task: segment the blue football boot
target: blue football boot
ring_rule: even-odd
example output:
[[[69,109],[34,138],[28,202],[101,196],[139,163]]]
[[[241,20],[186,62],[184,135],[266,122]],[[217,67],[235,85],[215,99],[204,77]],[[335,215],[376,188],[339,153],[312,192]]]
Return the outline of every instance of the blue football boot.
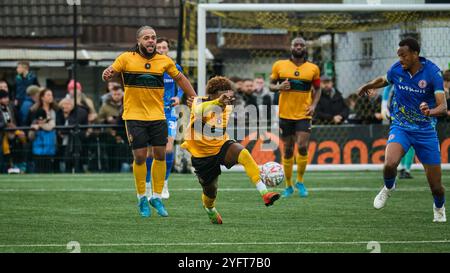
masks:
[[[159,198],[153,198],[153,196],[150,200],[150,205],[156,209],[158,214],[163,217],[167,217],[168,215],[168,213],[165,208],[163,204],[161,199]]]

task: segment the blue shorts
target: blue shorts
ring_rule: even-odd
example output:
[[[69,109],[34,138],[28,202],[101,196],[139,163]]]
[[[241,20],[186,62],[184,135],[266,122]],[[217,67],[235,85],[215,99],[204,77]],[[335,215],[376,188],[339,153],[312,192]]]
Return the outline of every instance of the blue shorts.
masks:
[[[438,138],[436,130],[416,131],[408,131],[398,127],[390,127],[389,137],[387,143],[393,143],[393,142],[401,144],[406,154],[412,145],[414,149],[418,158],[422,164],[433,165],[437,165],[441,163],[440,147]]]
[[[167,123],[168,131],[168,136],[174,138],[176,138],[177,128],[177,116],[175,112],[174,108],[170,108],[172,109],[165,109],[165,114]]]

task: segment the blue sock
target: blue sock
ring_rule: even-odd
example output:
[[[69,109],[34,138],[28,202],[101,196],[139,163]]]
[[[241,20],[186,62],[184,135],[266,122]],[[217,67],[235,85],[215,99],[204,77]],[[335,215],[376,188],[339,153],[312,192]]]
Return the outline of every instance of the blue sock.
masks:
[[[445,196],[441,196],[441,197],[434,195],[433,194],[434,201],[434,205],[435,203],[436,208],[442,208],[445,202]]]
[[[174,160],[174,153],[167,153],[166,156],[166,171],[165,180],[168,180],[169,175],[170,175]]]
[[[147,173],[146,178],[146,183],[149,183],[151,180],[151,168],[153,160],[153,158],[152,157],[148,157],[146,160]]]
[[[396,178],[394,177],[392,178],[384,178],[384,183],[387,189],[389,189],[393,188],[394,184],[395,184],[395,180]]]

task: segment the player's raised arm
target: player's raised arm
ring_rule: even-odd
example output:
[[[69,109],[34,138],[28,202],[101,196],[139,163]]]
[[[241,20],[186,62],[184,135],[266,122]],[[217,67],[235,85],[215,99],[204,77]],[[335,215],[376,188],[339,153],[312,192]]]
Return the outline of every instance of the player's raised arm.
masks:
[[[102,74],[102,77],[103,81],[108,81],[115,77],[120,73],[116,71],[115,71],[112,66],[110,66],[104,70]]]
[[[387,82],[386,76],[380,76],[365,84],[358,88],[356,92],[359,96],[362,96],[370,94],[370,92],[374,89],[376,89],[384,87],[390,84]]]

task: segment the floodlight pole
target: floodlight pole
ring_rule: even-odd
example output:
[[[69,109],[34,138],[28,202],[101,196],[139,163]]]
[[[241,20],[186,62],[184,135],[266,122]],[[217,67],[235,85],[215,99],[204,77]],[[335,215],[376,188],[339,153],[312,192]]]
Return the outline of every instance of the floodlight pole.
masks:
[[[74,82],[74,108],[73,110],[75,114],[74,142],[73,143],[73,159],[72,174],[79,170],[80,150],[81,141],[80,140],[80,131],[78,119],[77,93],[77,45],[78,32],[77,13],[77,5],[80,4],[76,1],[73,1],[73,53],[72,74],[72,78]]]

